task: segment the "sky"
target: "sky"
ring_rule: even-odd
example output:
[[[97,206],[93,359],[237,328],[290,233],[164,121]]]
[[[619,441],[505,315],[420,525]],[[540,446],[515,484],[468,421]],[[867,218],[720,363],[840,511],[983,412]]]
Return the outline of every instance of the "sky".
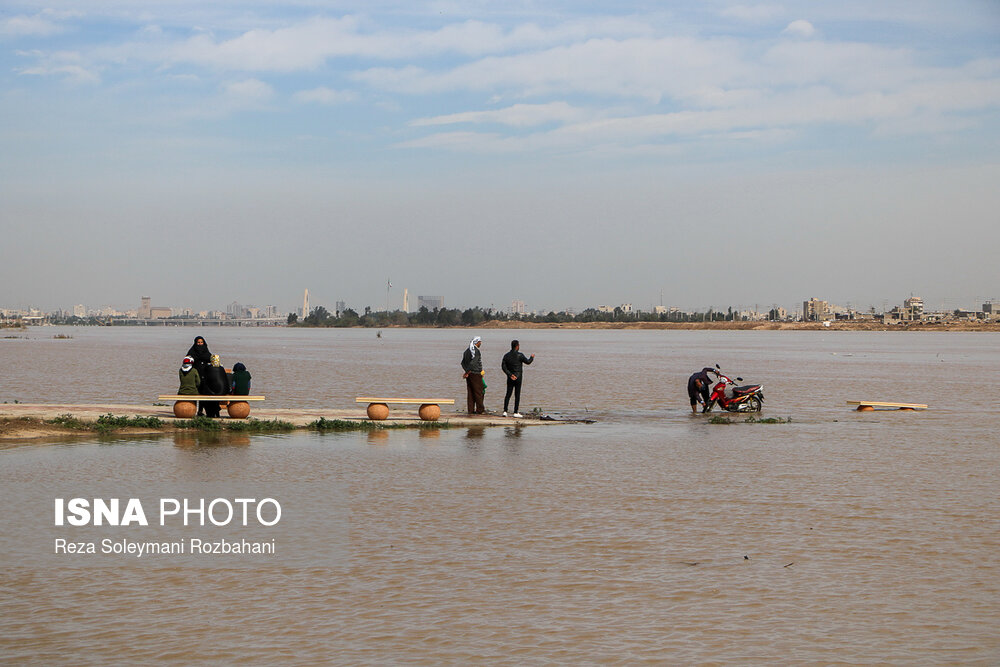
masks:
[[[308,287],[312,305],[384,308],[399,308],[404,287],[411,295],[442,295],[446,307],[509,306],[513,298],[544,311],[627,303],[699,309],[794,307],[810,297],[863,309],[897,305],[912,294],[924,297],[928,309],[970,307],[1000,296],[1000,8],[998,0],[613,2],[579,1],[298,2],[130,0],[51,1],[6,0],[0,11],[0,308],[138,307],[141,295],[162,306],[220,309],[232,301],[293,311]]]

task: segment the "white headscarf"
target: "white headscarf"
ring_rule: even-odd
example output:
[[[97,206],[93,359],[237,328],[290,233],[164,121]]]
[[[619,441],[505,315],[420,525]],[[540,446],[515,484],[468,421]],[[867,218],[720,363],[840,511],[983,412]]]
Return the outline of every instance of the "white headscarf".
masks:
[[[475,357],[476,349],[476,343],[481,341],[481,336],[475,336],[470,343],[470,351],[473,357]]]

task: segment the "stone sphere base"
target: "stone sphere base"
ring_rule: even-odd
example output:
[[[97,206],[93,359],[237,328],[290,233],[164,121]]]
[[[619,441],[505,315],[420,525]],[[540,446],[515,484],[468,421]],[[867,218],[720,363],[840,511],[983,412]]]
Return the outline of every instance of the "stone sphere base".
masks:
[[[244,401],[230,401],[227,407],[227,412],[230,417],[236,419],[245,419],[250,413],[250,407],[248,402]]]
[[[436,421],[440,416],[441,412],[440,407],[436,404],[422,404],[418,410],[418,414],[421,419],[427,421]]]
[[[173,408],[173,412],[176,418],[189,419],[194,417],[197,412],[197,404],[193,401],[175,401]]]
[[[874,411],[874,407],[873,406],[863,405],[859,405],[857,409],[857,411],[864,412]]]
[[[367,414],[370,420],[385,420],[389,415],[389,409],[387,405],[383,403],[370,403],[367,408]]]

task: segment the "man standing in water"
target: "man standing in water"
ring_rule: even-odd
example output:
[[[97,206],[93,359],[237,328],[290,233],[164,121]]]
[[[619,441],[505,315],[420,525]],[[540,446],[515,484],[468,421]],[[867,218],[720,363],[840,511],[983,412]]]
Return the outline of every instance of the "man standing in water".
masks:
[[[482,355],[480,351],[481,337],[475,336],[463,355],[461,365],[464,371],[463,377],[467,384],[467,410],[469,414],[481,414],[485,413],[484,402],[484,372],[482,364]]]
[[[707,408],[710,398],[709,391],[709,387],[711,383],[711,379],[707,373],[717,374],[715,370],[706,366],[702,370],[691,375],[688,381],[688,391],[692,413],[698,412],[696,406],[699,401],[703,406],[703,413]]]
[[[507,387],[504,402],[503,417],[508,416],[508,405],[513,391],[515,399],[513,417],[522,418],[519,408],[522,379],[523,364],[531,364],[535,356],[525,357],[519,350],[519,341],[514,339],[511,343],[511,350],[502,359],[501,367],[507,379]]]

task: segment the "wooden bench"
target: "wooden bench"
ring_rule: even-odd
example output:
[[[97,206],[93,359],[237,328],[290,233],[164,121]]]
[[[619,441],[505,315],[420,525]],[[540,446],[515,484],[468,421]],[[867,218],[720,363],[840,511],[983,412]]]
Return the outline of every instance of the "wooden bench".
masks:
[[[427,399],[405,398],[356,397],[356,403],[368,403],[367,412],[369,419],[376,420],[383,420],[387,418],[389,413],[388,404],[404,404],[419,405],[418,414],[421,419],[427,421],[436,421],[441,415],[440,404],[454,405],[455,399]]]
[[[928,404],[918,404],[891,402],[869,401],[856,401],[848,400],[846,405],[853,405],[857,406],[857,411],[874,411],[876,407],[887,408],[892,408],[907,411],[914,411],[928,408]]]
[[[158,395],[158,401],[175,401],[173,408],[174,415],[179,418],[189,419],[195,416],[197,412],[197,401],[210,401],[222,403],[228,403],[227,410],[230,417],[237,419],[245,419],[250,413],[249,401],[265,401],[265,395],[224,395],[220,396],[204,395],[174,395]]]

